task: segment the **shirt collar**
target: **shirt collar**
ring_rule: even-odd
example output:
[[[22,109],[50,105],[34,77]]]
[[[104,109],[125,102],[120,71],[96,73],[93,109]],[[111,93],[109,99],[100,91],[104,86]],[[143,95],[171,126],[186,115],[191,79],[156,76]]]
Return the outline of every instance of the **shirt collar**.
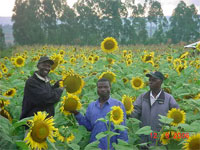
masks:
[[[162,88],[159,93],[156,95],[155,99],[157,99],[160,95],[162,91]],[[150,93],[150,97],[151,97],[155,98],[154,97],[151,90]]]
[[[111,102],[111,96],[109,96],[109,99],[104,103],[108,103],[110,106]],[[96,105],[97,105],[101,102],[99,102],[99,97],[96,101]]]
[[[47,77],[45,78],[41,76],[37,73],[35,73],[38,78],[46,83],[50,81],[51,80]]]

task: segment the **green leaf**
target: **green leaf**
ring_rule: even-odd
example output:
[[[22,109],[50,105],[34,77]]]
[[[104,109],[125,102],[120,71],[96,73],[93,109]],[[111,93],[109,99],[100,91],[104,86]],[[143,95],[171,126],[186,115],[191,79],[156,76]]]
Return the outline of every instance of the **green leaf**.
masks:
[[[20,149],[25,150],[29,150],[29,148],[27,144],[23,141],[22,140],[18,140],[15,142],[16,144],[19,148]]]
[[[119,129],[121,131],[125,131],[123,130],[127,129],[129,128],[123,125],[115,125],[114,128],[115,130]]]
[[[80,146],[74,143],[70,144],[67,145],[72,148],[74,150],[79,150],[80,148]]]
[[[146,135],[150,135],[150,133],[154,132],[152,131],[150,126],[145,126],[141,128],[134,134],[138,134],[138,135],[142,134]]]
[[[165,116],[159,115],[161,119],[159,119],[159,121],[165,124],[169,124],[174,120]]]
[[[104,137],[108,135],[107,134],[106,132],[101,132],[96,135],[96,139],[99,140]]]
[[[25,125],[26,125],[28,120],[32,120],[33,119],[33,115],[32,117],[28,117],[18,121],[13,124],[13,126],[15,129],[20,126]]]
[[[99,147],[98,149],[99,141],[95,141],[91,143],[86,146],[84,150],[101,150]]]
[[[150,150],[167,150],[165,146],[152,146],[151,145]]]
[[[100,118],[96,120],[96,122],[99,121],[103,121],[101,122],[107,123],[107,120],[104,118]]]
[[[49,143],[49,144],[53,149],[54,150],[58,150],[55,146],[54,142],[53,144],[47,137],[47,143]]]
[[[120,139],[118,139],[118,143],[119,144],[115,143],[112,144],[115,149],[118,150],[138,150],[136,146],[133,147],[133,145],[130,145],[126,142]]]

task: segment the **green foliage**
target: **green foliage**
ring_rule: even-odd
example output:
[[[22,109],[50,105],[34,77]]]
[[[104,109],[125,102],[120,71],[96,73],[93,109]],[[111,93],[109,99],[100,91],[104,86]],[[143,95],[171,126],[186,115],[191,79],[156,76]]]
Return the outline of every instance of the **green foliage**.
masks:
[[[3,50],[4,49],[6,45],[5,44],[5,36],[3,32],[2,26],[0,24],[0,50]]]

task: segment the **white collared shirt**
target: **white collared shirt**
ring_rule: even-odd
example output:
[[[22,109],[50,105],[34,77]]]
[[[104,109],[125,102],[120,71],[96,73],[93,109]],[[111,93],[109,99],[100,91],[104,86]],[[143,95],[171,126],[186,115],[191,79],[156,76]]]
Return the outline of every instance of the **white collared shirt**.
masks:
[[[36,73],[35,73],[38,78],[46,83],[50,81],[48,77],[45,78]]]
[[[162,90],[160,90],[160,91],[155,98],[153,95],[151,90],[150,93],[150,97],[151,107],[153,104],[157,99],[160,95]]]

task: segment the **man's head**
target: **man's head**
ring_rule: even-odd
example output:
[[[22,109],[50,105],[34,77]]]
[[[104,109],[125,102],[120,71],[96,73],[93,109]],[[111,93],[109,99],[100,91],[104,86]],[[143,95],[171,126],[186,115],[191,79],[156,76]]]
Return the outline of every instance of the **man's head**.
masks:
[[[111,86],[110,81],[109,80],[105,78],[102,78],[98,80],[97,83],[97,92],[99,96],[99,97],[104,98],[108,98],[110,94]]]
[[[38,70],[38,74],[43,77],[46,77],[50,71],[51,70],[51,66],[54,64],[53,60],[49,59],[49,57],[45,56],[44,56],[40,57],[40,58],[37,65]]]
[[[148,77],[149,77],[149,84],[150,90],[154,91],[155,90],[159,90],[161,87],[162,83],[164,79],[164,75],[160,72],[157,71],[153,72],[152,72],[148,74],[145,75]]]

